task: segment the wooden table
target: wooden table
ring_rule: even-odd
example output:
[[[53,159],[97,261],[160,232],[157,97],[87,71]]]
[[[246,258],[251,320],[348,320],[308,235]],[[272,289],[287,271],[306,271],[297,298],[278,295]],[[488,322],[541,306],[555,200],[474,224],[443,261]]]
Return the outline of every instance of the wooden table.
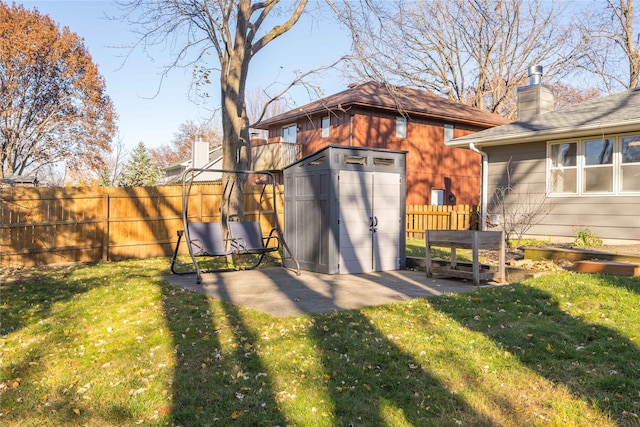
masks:
[[[433,273],[443,274],[447,276],[471,279],[474,285],[479,285],[481,280],[489,280],[494,278],[495,273],[491,271],[480,271],[480,264],[478,260],[478,253],[479,249],[499,250],[498,282],[505,282],[505,246],[504,233],[500,231],[444,231],[426,230],[425,234],[426,252],[426,277],[432,277]],[[452,250],[449,266],[433,268],[431,264],[431,249],[433,247],[448,247]],[[462,269],[458,267],[456,252],[457,248],[472,249],[472,271]]]

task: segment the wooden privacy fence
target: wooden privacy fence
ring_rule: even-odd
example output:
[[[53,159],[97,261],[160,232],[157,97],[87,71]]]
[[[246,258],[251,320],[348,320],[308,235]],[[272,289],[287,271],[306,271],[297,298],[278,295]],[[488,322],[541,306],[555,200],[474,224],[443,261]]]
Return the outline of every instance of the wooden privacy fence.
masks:
[[[182,186],[161,186],[157,187],[118,188],[13,188],[0,190],[0,267],[17,266],[27,266],[167,256],[172,255],[177,239],[176,231],[183,228],[182,211]],[[222,186],[218,184],[200,184],[193,186],[189,202],[189,218],[194,221],[219,221]],[[247,186],[245,193],[245,220],[257,221],[262,186]],[[270,230],[274,224],[273,193],[269,186],[262,201],[262,213],[261,220],[263,228]],[[283,222],[283,189],[280,185],[276,190],[279,222]]]
[[[182,228],[182,186],[159,186],[131,188],[18,188],[0,189],[0,267],[24,267],[40,265],[168,256],[172,255],[177,239],[176,231]],[[424,230],[465,230],[477,228],[477,208],[466,206],[422,206],[408,205],[407,210],[407,237],[424,239]],[[193,187],[189,202],[190,219],[194,221],[219,221],[222,186],[218,184],[198,184]],[[261,186],[248,186],[245,191],[245,220],[256,221],[258,216]],[[263,201],[261,224],[264,230],[270,230],[274,223],[274,213],[271,187],[267,187]],[[284,194],[283,186],[276,186],[276,193],[279,223],[283,226]]]
[[[420,239],[424,239],[425,235],[424,230],[477,230],[479,222],[479,210],[477,206],[463,205],[451,206],[441,205],[437,206],[421,205],[407,205],[406,218],[406,224],[407,238]]]

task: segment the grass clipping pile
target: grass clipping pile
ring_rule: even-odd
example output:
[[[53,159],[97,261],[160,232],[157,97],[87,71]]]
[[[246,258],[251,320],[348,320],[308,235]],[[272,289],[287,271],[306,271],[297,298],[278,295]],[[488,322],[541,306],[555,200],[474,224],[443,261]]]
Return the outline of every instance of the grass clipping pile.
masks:
[[[568,271],[573,269],[573,262],[564,260],[533,260],[524,258],[524,248],[520,247],[518,248],[507,248],[505,252],[505,264],[509,267],[513,267],[525,270],[555,272]],[[498,251],[492,250],[479,250],[479,255],[488,265],[499,265],[499,255]]]
[[[536,261],[528,259],[513,259],[511,260],[507,260],[507,265],[528,270],[539,271],[547,271],[556,272],[573,270],[573,262],[565,260],[536,260]]]

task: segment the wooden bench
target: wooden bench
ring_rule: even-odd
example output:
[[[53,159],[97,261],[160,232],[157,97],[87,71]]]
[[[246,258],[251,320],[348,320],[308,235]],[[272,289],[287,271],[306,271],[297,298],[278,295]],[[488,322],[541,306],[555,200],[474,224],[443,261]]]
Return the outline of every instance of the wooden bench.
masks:
[[[504,233],[500,231],[442,231],[426,230],[425,234],[426,252],[426,277],[432,277],[433,273],[472,280],[474,285],[479,285],[481,281],[492,280],[496,272],[488,271],[481,271],[478,256],[478,250],[483,249],[499,250],[498,282],[505,282],[505,248]],[[431,249],[433,247],[449,247],[451,251],[451,257],[448,267],[433,267],[431,260]],[[472,249],[472,271],[460,269],[457,263],[456,252],[457,248]]]
[[[622,262],[608,261],[593,260],[591,261],[578,261],[573,263],[573,270],[576,272],[609,274],[613,275],[636,276],[640,276],[640,264],[626,263]]]

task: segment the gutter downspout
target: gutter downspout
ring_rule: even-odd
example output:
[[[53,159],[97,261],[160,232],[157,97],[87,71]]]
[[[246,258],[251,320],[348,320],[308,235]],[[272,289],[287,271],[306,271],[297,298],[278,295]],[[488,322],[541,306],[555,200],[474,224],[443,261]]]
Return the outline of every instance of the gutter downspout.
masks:
[[[481,191],[481,202],[480,207],[481,215],[480,230],[485,232],[487,221],[487,213],[488,199],[487,195],[488,187],[488,154],[485,152],[477,148],[471,141],[469,144],[469,149],[481,155],[482,156]]]
[[[352,146],[353,144],[353,114],[349,114],[349,146]]]

